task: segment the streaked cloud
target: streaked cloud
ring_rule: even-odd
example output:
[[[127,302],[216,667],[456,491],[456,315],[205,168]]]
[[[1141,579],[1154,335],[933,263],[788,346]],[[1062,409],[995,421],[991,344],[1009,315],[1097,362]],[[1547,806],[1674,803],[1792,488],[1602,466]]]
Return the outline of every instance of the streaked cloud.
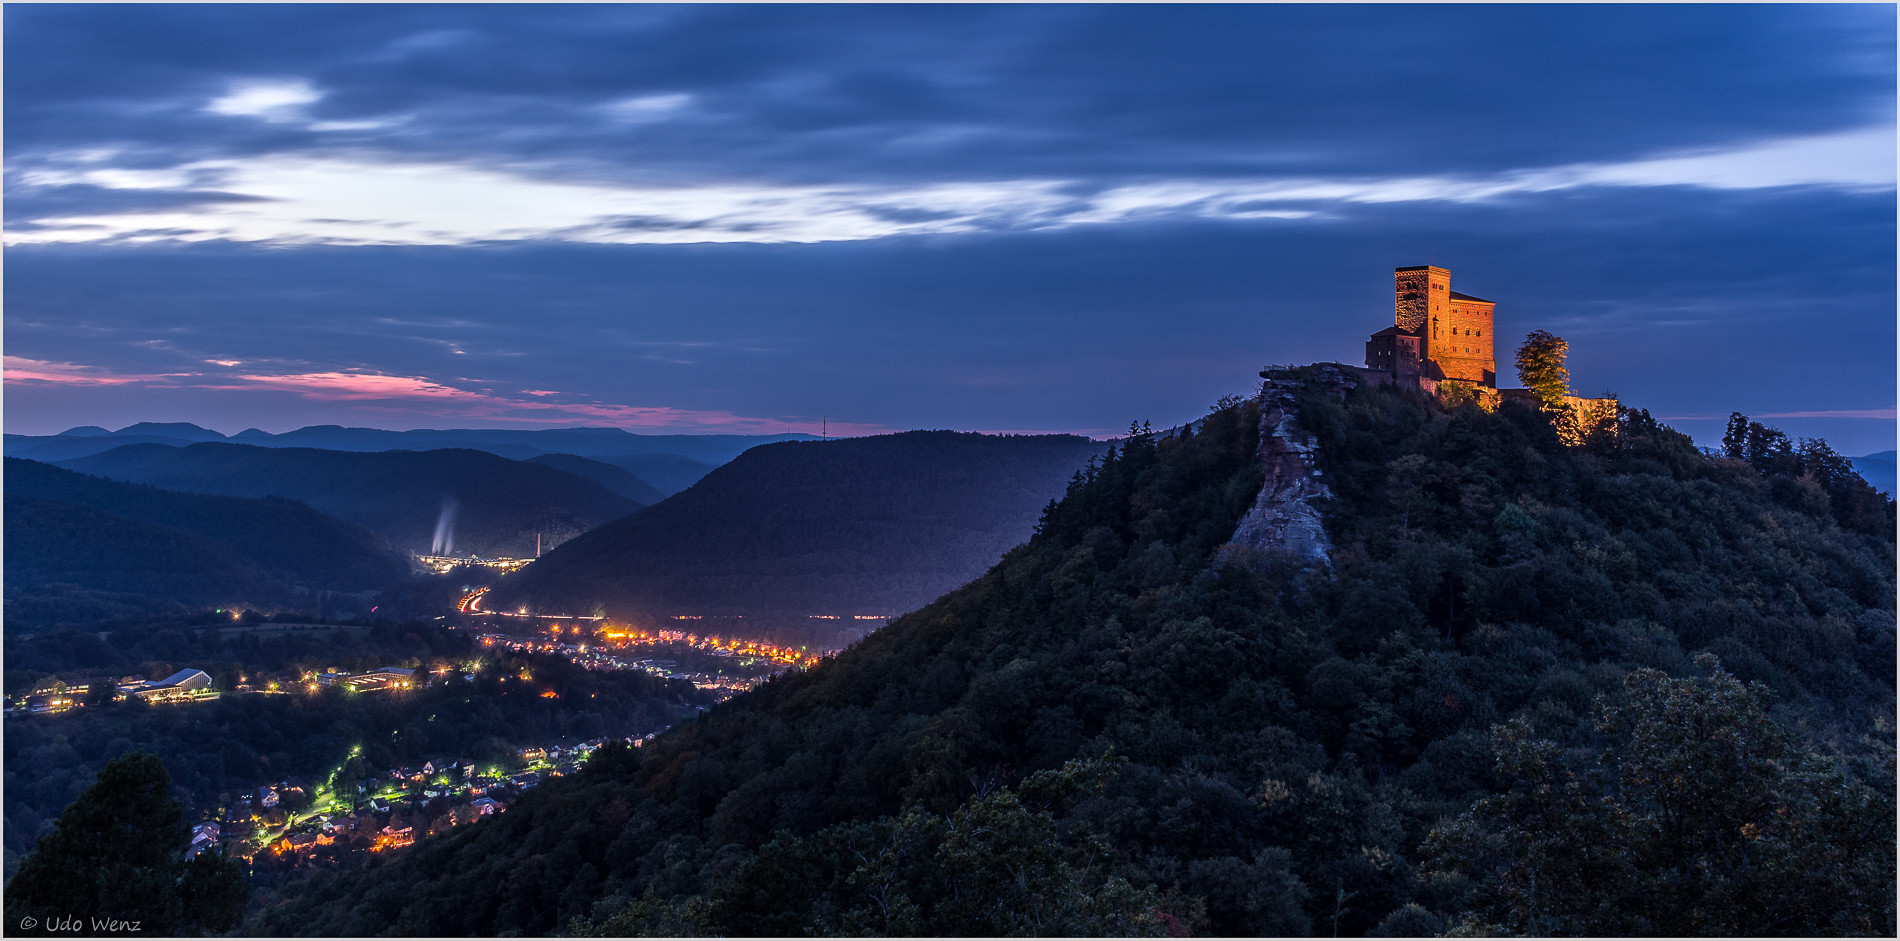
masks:
[[[100,366],[6,356],[4,374],[6,384],[89,386],[124,386],[252,393],[274,391],[317,402],[345,403],[362,413],[540,425],[571,425],[577,422],[604,422],[618,427],[711,433],[777,433],[801,418],[743,416],[726,410],[627,405],[551,390],[520,390],[519,397],[485,388],[468,389],[426,377],[385,374],[366,370],[341,370],[279,373],[233,372],[139,374],[119,373]],[[882,433],[898,430],[871,423],[833,422],[832,427],[839,436]]]
[[[1691,186],[1724,189],[1812,186],[1858,189],[1892,188],[1894,177],[1893,129],[1869,128],[1841,134],[1771,141],[1716,152],[1669,154],[1623,163],[1533,169],[1481,176],[1376,179],[1194,180],[1105,185],[1082,180],[939,182],[899,186],[730,183],[656,187],[566,181],[533,174],[452,164],[394,163],[361,158],[275,157],[193,163],[161,170],[74,165],[66,169],[41,168],[19,174],[20,187],[85,185],[114,190],[215,191],[219,200],[143,211],[28,219],[8,232],[8,243],[207,240],[348,245],[451,245],[520,240],[623,244],[730,242],[817,242],[1001,230],[1043,230],[1177,217],[1241,220],[1298,220],[1325,216],[1329,209],[1354,203],[1471,202],[1590,186]],[[273,86],[268,90],[233,94],[244,102],[229,107],[266,110],[308,100],[297,87]],[[676,108],[673,95],[653,108]]]
[[[1848,418],[1873,419],[1893,421],[1897,416],[1895,407],[1873,409],[1817,410],[1801,411],[1767,412],[1753,417],[1768,418]]]
[[[104,367],[69,363],[53,362],[8,355],[4,359],[4,381],[9,384],[18,383],[69,385],[114,386],[169,380],[175,376],[166,374],[141,375],[116,373]]]

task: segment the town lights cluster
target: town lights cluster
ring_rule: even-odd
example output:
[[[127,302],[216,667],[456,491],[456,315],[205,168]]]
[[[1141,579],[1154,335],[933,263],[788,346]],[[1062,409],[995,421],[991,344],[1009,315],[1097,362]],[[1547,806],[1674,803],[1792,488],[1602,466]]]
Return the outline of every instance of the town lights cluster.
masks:
[[[784,647],[760,641],[699,635],[682,631],[666,630],[651,631],[629,627],[611,627],[601,631],[601,635],[611,646],[625,646],[643,644],[684,644],[695,649],[727,652],[735,656],[754,656],[789,665],[814,665],[821,659],[820,655],[808,652],[805,648]]]

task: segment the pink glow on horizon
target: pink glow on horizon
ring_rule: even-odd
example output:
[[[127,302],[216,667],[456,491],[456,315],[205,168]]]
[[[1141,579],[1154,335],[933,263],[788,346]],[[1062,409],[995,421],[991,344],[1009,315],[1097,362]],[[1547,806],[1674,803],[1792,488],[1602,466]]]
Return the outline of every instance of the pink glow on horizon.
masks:
[[[309,401],[346,403],[349,411],[365,419],[380,415],[391,428],[440,420],[540,427],[600,423],[637,430],[708,434],[769,434],[802,433],[839,439],[890,434],[905,430],[880,424],[792,417],[751,417],[724,410],[698,410],[659,406],[637,406],[598,401],[558,401],[574,393],[540,389],[522,389],[515,395],[469,390],[423,377],[341,370],[292,373],[231,372],[147,374],[117,374],[104,367],[6,356],[5,382],[110,387],[142,385],[151,388],[229,392],[275,391]],[[982,434],[1001,435],[1075,434],[1099,440],[1122,437],[1125,431],[1094,429],[970,429]]]
[[[6,383],[50,383],[91,386],[145,386],[157,388],[237,392],[277,391],[310,401],[348,403],[352,412],[466,421],[485,421],[535,426],[572,425],[581,421],[605,422],[628,428],[666,429],[681,433],[778,434],[790,430],[822,434],[822,420],[746,417],[727,410],[698,410],[659,406],[636,406],[597,401],[553,401],[549,398],[572,394],[549,390],[522,390],[519,396],[472,391],[423,377],[340,370],[284,374],[234,373],[116,374],[103,367],[11,357],[4,358]],[[832,422],[829,429],[837,438],[890,433],[897,429],[875,424]]]
[[[242,374],[230,377],[253,385],[290,391],[307,398],[325,401],[352,401],[415,397],[429,399],[483,398],[479,395],[419,378],[366,373],[322,372],[316,373],[277,375]],[[208,389],[231,390],[244,389],[250,386],[206,385]]]
[[[8,355],[4,357],[4,381],[8,383],[23,382],[37,382],[82,385],[119,385],[155,382],[195,376],[191,373],[143,375],[118,375],[106,372],[100,367],[35,360]]]

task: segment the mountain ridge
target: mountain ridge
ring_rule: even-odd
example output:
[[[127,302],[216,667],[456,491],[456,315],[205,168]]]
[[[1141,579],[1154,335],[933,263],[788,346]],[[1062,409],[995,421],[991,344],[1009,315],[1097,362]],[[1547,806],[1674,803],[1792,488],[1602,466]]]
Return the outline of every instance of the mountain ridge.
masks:
[[[248,930],[266,934],[965,934],[1064,905],[1123,914],[1120,931],[1266,936],[1436,933],[1467,910],[1476,882],[1429,866],[1420,849],[1432,827],[1504,789],[1489,730],[1508,719],[1578,755],[1602,750],[1589,716],[1641,669],[1689,675],[1701,653],[1778,693],[1777,721],[1840,753],[1839,767],[1891,792],[1890,746],[1870,723],[1893,714],[1893,504],[1836,510],[1819,482],[1705,454],[1639,409],[1619,408],[1614,429],[1567,446],[1545,413],[1509,402],[1494,412],[1364,384],[1334,397],[1310,370],[1288,370],[1298,425],[1334,498],[1319,506],[1332,549],[1323,565],[1269,545],[1234,547],[1228,540],[1262,488],[1260,403],[1228,399],[1188,434],[1133,435],[1080,475],[1042,515],[1033,536],[977,578],[808,671],[779,678],[640,748],[604,751],[579,777],[546,784],[496,819],[424,844],[369,873],[344,873],[255,914]],[[1004,874],[1059,872],[1070,902],[1014,891]],[[980,896],[988,907],[959,907],[945,880]],[[1893,907],[1875,899],[1875,934]]]
[[[667,500],[579,537],[498,584],[490,594],[496,605],[568,610],[604,610],[617,616],[653,622],[680,613],[739,615],[755,620],[819,615],[889,615],[918,606],[980,573],[990,560],[1031,534],[1036,513],[1101,446],[1078,436],[989,436],[972,433],[918,431],[820,442],[782,442],[753,448]]]
[[[588,427],[541,429],[418,429],[399,431],[336,425],[312,425],[274,435],[251,427],[231,437],[187,422],[165,423],[142,422],[114,431],[83,425],[52,436],[4,435],[7,455],[48,461],[78,458],[127,443],[163,443],[177,446],[204,441],[233,441],[263,447],[306,447],[348,451],[425,450],[459,447],[485,450],[516,460],[552,453],[569,453],[584,457],[673,454],[716,465],[726,462],[754,445],[790,440],[822,440],[801,432],[776,435],[646,435],[614,427]]]
[[[531,556],[539,533],[545,544],[556,544],[641,506],[594,481],[550,466],[511,460],[481,450],[351,452],[309,448],[266,448],[227,442],[202,442],[179,448],[150,444],[131,445],[61,463],[57,466],[185,491],[251,497],[286,496],[381,533],[400,549],[423,554],[441,548],[487,555]],[[436,546],[445,521],[452,546]]]
[[[120,600],[107,603],[114,609],[128,604],[153,610],[171,608],[159,598],[183,604],[275,605],[311,599],[316,591],[355,593],[374,591],[409,573],[412,565],[377,534],[293,501],[184,493],[90,476],[44,463],[6,457],[7,545],[6,560],[9,623],[43,621],[73,598],[53,586],[66,585],[84,592],[140,596],[146,601]]]

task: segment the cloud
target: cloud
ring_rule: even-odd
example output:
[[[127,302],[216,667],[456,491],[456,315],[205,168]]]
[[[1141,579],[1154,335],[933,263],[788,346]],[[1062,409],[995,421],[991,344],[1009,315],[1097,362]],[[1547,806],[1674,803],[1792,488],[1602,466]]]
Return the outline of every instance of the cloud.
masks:
[[[1768,418],[1854,418],[1892,421],[1896,419],[1896,409],[1892,407],[1878,409],[1818,410],[1763,413],[1755,417]]]
[[[235,83],[227,94],[208,103],[204,110],[219,115],[252,117],[271,123],[301,122],[305,120],[304,107],[322,99],[323,95],[304,80],[252,80]]]
[[[692,101],[692,95],[676,93],[674,94],[645,95],[612,102],[602,106],[602,110],[621,121],[637,123],[644,123],[663,119],[670,114],[683,108]]]
[[[191,374],[119,374],[102,367],[78,364],[46,361],[8,355],[4,359],[4,381],[9,384],[20,383],[83,386],[112,386],[169,381]]]
[[[279,375],[242,374],[231,377],[246,385],[207,385],[208,388],[233,389],[262,387],[294,392],[306,398],[328,401],[351,401],[393,399],[450,399],[481,400],[483,396],[415,377],[393,376],[370,373],[335,372]]]
[[[777,433],[790,423],[809,424],[804,418],[742,416],[727,410],[628,405],[598,401],[550,390],[521,390],[525,398],[461,388],[421,376],[392,375],[364,370],[287,373],[187,373],[141,374],[116,373],[106,367],[6,356],[4,375],[7,384],[78,386],[129,386],[232,392],[278,391],[314,402],[350,403],[362,411],[451,418],[458,421],[495,421],[513,424],[570,425],[577,421],[607,422],[618,427],[716,433]],[[872,423],[835,422],[831,424],[839,436],[887,433],[896,429]],[[235,366],[235,362],[209,361],[219,365]],[[568,401],[547,401],[547,397],[565,397]]]
[[[1353,204],[1408,202],[1467,203],[1584,187],[1692,186],[1719,189],[1754,189],[1805,185],[1857,190],[1892,188],[1894,181],[1894,131],[1888,126],[1808,138],[1766,141],[1721,151],[1663,155],[1620,163],[1571,165],[1480,175],[1370,179],[1174,180],[1106,185],[1077,180],[1018,180],[882,185],[795,185],[731,182],[670,186],[642,186],[552,179],[522,170],[497,170],[457,164],[398,163],[354,158],[277,157],[200,162],[156,170],[83,165],[22,171],[18,186],[30,199],[35,187],[166,193],[177,205],[131,212],[42,216],[9,231],[8,243],[201,240],[356,245],[450,245],[519,240],[631,244],[722,242],[802,243],[980,231],[1039,230],[1185,217],[1237,220],[1302,220]],[[205,201],[191,204],[183,196],[205,188]],[[282,89],[267,101],[291,100]]]

